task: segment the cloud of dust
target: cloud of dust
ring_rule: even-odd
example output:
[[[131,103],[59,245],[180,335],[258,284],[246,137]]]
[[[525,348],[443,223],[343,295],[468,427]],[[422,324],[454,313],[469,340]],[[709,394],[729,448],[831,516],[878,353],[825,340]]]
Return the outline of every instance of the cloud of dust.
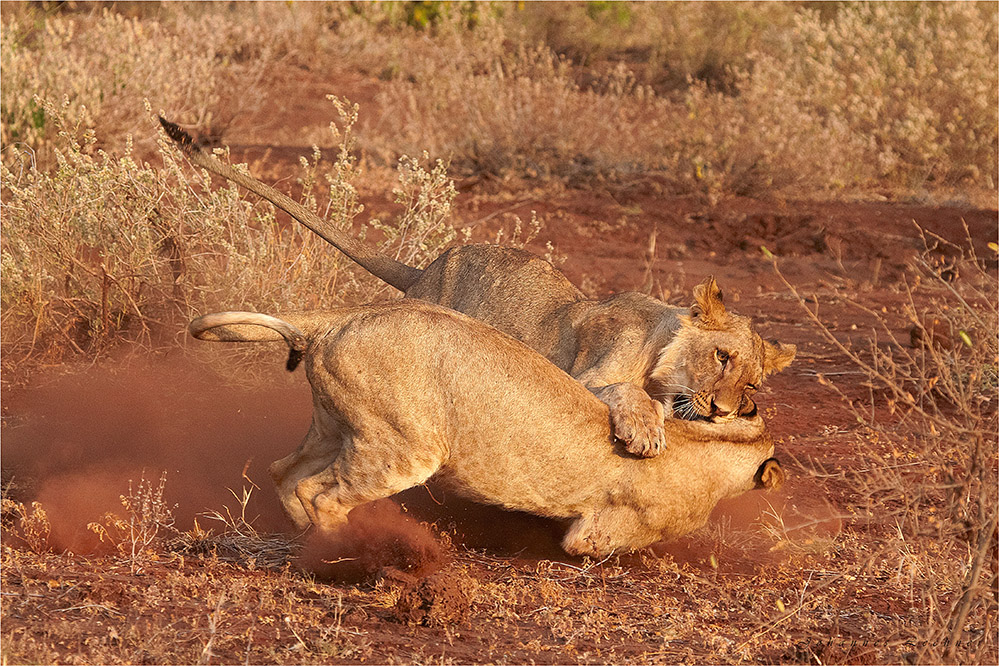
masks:
[[[380,500],[357,507],[350,512],[347,525],[330,537],[312,531],[297,561],[298,566],[314,575],[320,580],[352,583],[364,581],[386,570],[395,569],[416,577],[425,576],[439,569],[447,560],[446,553],[429,528],[403,513],[398,505],[390,500]]]
[[[123,368],[97,367],[80,374],[55,374],[38,378],[30,388],[5,389],[2,459],[3,479],[14,479],[14,498],[22,502],[40,501],[51,523],[50,547],[91,554],[107,550],[86,526],[110,512],[126,517],[119,497],[137,489],[141,479],[155,486],[166,471],[164,501],[173,508],[177,529],[189,530],[198,514],[227,507],[238,516],[239,504],[229,489],[239,493],[250,484],[242,477],[243,469],[256,484],[246,514],[259,531],[291,531],[266,470],[270,462],[291,453],[307,432],[311,415],[311,394],[303,372],[293,381],[281,379],[248,387],[233,387],[196,362],[184,358],[141,366],[134,362]],[[302,566],[323,576],[344,580],[362,579],[386,567],[423,574],[440,566],[444,553],[432,535],[418,520],[434,523],[466,545],[529,558],[565,558],[558,544],[563,530],[557,522],[470,503],[436,488],[416,487],[397,496],[411,515],[404,515],[392,501],[356,508],[344,537],[331,545],[314,538],[301,557]],[[209,520],[198,519],[203,529],[214,526]],[[323,562],[349,558],[337,566]]]
[[[245,516],[262,532],[289,529],[266,469],[270,462],[291,452],[308,430],[311,411],[310,391],[302,373],[300,385],[283,381],[251,388],[235,388],[214,377],[209,370],[184,360],[123,369],[96,368],[81,374],[40,378],[32,388],[5,391],[2,439],[3,479],[14,479],[15,500],[42,502],[52,525],[50,544],[55,548],[90,553],[97,542],[85,526],[109,512],[125,515],[119,497],[128,493],[130,480],[135,490],[143,477],[155,486],[164,470],[167,474],[164,499],[172,507],[178,529],[189,529],[198,513],[228,507],[238,516],[239,504],[228,489],[238,492],[251,485],[242,477],[243,470],[261,488],[253,491]],[[212,524],[201,519],[203,528]]]

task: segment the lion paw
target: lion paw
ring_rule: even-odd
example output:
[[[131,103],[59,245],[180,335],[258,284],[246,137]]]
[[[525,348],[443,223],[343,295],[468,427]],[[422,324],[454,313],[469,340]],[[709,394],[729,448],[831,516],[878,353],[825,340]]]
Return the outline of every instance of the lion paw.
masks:
[[[666,449],[664,422],[664,409],[661,403],[654,401],[641,389],[631,384],[615,384],[600,389],[594,392],[610,409],[610,418],[614,436],[624,444],[627,451],[634,455],[642,457],[654,457]]]
[[[625,439],[616,433],[616,436],[624,441],[626,450],[632,454],[641,457],[655,457],[665,450],[665,435],[660,427],[658,431],[654,430],[647,431],[641,434],[637,434],[629,441]]]

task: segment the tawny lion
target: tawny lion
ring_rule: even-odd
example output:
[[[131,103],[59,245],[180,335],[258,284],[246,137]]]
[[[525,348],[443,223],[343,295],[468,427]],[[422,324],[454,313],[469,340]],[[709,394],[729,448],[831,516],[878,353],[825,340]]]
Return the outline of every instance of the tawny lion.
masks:
[[[302,358],[313,390],[314,413],[311,428],[297,451],[270,466],[289,513],[300,524],[331,532],[344,524],[351,508],[434,479],[475,501],[569,521],[562,547],[570,554],[602,555],[642,547],[660,539],[680,536],[703,524],[718,501],[756,487],[779,487],[784,477],[759,416],[736,421],[753,421],[760,434],[741,442],[718,441],[713,424],[672,420],[665,433],[669,453],[647,460],[632,457],[613,439],[607,407],[570,376],[523,343],[462,314],[410,298],[382,304],[274,317],[255,313],[228,312],[205,315],[192,322],[190,332],[200,339],[226,341],[286,340],[291,350],[289,369]],[[296,478],[295,469],[316,453],[325,457],[310,475]]]
[[[238,184],[272,202],[376,276],[410,296],[458,310],[520,340],[573,376],[609,407],[614,433],[636,455],[655,456],[667,442],[661,414],[707,419],[717,422],[716,437],[741,436],[745,426],[732,420],[756,410],[751,398],[767,375],[782,370],[794,359],[795,346],[762,341],[749,319],[726,311],[718,285],[710,278],[695,289],[694,305],[688,310],[667,305],[649,296],[632,292],[618,294],[599,301],[588,299],[548,262],[522,250],[489,245],[473,245],[449,249],[423,270],[408,266],[365,246],[275,189],[224,164],[199,147],[180,127],[161,118],[165,131],[197,165]],[[683,328],[680,321],[689,314],[697,325]]]

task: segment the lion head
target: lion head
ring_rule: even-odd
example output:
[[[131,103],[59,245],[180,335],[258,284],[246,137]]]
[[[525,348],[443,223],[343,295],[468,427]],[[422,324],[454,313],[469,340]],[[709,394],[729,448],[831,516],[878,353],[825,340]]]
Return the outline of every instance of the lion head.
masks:
[[[756,332],[749,318],[728,312],[723,303],[721,291],[712,277],[694,288],[694,303],[687,314],[679,317],[680,327],[672,341],[664,348],[648,377],[646,389],[650,396],[672,407],[675,416],[691,419],[725,420],[752,414],[756,408],[752,398],[766,377],[787,367],[795,356],[796,346],[764,341]]]

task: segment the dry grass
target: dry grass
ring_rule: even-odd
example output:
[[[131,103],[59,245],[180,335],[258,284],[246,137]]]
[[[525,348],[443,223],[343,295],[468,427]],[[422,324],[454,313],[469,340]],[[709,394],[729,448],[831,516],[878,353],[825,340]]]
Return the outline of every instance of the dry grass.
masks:
[[[484,19],[473,33],[442,23],[433,39],[413,40],[405,70],[392,78],[382,101],[397,124],[387,139],[372,137],[385,151],[423,149],[448,158],[461,170],[585,182],[595,177],[628,178],[638,174],[659,174],[675,192],[700,192],[715,196],[857,191],[886,187],[908,193],[961,184],[991,190],[996,188],[997,41],[995,12],[984,5],[866,5],[841,7],[827,17],[789,7],[707,6],[684,4],[627,8],[624,19],[610,10],[584,18],[578,11],[550,19],[556,26],[553,45],[518,39],[508,20]],[[615,35],[619,58],[601,62],[596,58],[609,34]],[[555,53],[585,53],[580,41],[595,46],[580,66]],[[628,48],[647,54],[638,74],[629,67]],[[658,46],[650,45],[654,26],[670,26]],[[530,13],[538,23],[544,10],[533,6]],[[569,33],[573,34],[574,46],[559,43]]]
[[[44,104],[68,100],[67,119],[96,129],[108,146],[119,150],[129,133],[151,149],[141,106],[144,98],[217,139],[249,99],[267,65],[288,61],[317,71],[355,69],[383,78],[381,121],[364,128],[362,146],[389,162],[425,151],[462,171],[582,182],[656,174],[671,190],[719,196],[890,191],[919,196],[957,186],[996,191],[999,43],[995,6],[987,3],[865,4],[808,9],[799,5],[668,3],[610,6],[590,2],[558,10],[541,5],[489,5],[449,8],[433,2],[416,14],[402,5],[371,6],[261,3],[234,12],[219,6],[150,6],[129,20],[111,11],[52,13],[5,9],[2,51],[6,82],[2,116],[6,163],[14,144],[38,151],[57,138]]]
[[[322,585],[278,563],[287,560],[286,542],[237,563],[220,541],[205,551],[164,549],[144,563],[141,577],[133,574],[126,557],[75,558],[3,547],[5,641],[3,651],[8,661],[40,660],[91,663],[182,663],[377,661],[384,663],[473,662],[673,663],[681,661],[796,663],[932,661],[944,648],[927,648],[920,611],[911,611],[906,581],[861,548],[866,541],[847,533],[824,551],[767,553],[768,538],[759,530],[741,528],[722,534],[700,533],[695,545],[712,556],[682,563],[649,553],[597,563],[512,559],[460,549],[440,575],[463,582],[470,604],[467,615],[442,626],[408,625],[398,609],[407,587],[391,580],[359,585]],[[956,656],[961,663],[986,663],[991,649],[977,633],[964,636]],[[261,554],[274,562],[264,567]]]
[[[196,173],[158,135],[149,105],[218,139],[236,113],[228,92],[251,90],[274,63],[365,72],[379,78],[381,112],[367,122],[349,102],[332,100],[334,160],[304,159],[296,185],[302,204],[412,265],[423,265],[459,238],[449,220],[455,192],[447,171],[571,184],[651,179],[667,190],[709,196],[922,192],[952,187],[996,193],[997,8],[987,3],[833,5],[814,11],[797,4],[580,4],[567,7],[500,5],[416,15],[414,6],[293,3],[142,7],[132,16],[86,7],[46,14],[4,3],[2,21],[2,332],[4,383],[69,358],[93,361],[129,343],[151,350],[182,345],[181,322],[205,310],[311,308],[384,295],[383,288],[298,226],[281,226],[271,208]],[[847,403],[864,428],[843,438],[852,456],[842,471],[809,464],[797,471],[846,498],[833,517],[844,529],[829,534],[779,506],[749,527],[716,522],[686,542],[697,556],[644,553],[599,563],[503,557],[457,547],[444,576],[475,582],[467,618],[444,627],[405,625],[395,608],[403,592],[389,581],[321,586],[292,566],[299,542],[257,530],[248,518],[249,489],[184,532],[171,525],[161,486],[144,482],[123,494],[123,510],[94,525],[111,547],[105,555],[51,553],[46,508],[4,495],[2,553],[3,662],[161,663],[500,662],[995,662],[996,652],[996,278],[980,257],[949,247],[950,263],[917,262],[909,276],[912,347],[874,310],[865,313],[875,331],[871,348],[850,348],[816,316],[814,324],[870,384],[871,401]],[[358,182],[378,160],[397,169],[392,191],[401,213],[363,224]],[[534,239],[545,217],[533,217],[495,240],[519,245]],[[655,238],[648,249],[646,289],[668,297],[673,287],[654,284]]]
[[[370,300],[388,289],[339,255],[330,257],[325,244],[302,226],[280,226],[271,206],[247,202],[235,186],[213,190],[208,173],[189,175],[181,156],[162,135],[159,150],[162,166],[138,163],[129,144],[121,156],[95,149],[96,134],[79,123],[70,126],[68,108],[45,104],[46,114],[60,135],[50,148],[60,168],[50,172],[25,164],[0,167],[2,186],[2,285],[4,370],[16,377],[39,365],[70,357],[100,358],[125,343],[151,349],[185,344],[177,333],[194,314],[221,309],[272,311],[328,307],[347,301]],[[323,176],[318,151],[311,160],[301,159],[301,202],[317,212],[322,199],[333,223],[364,237],[370,227],[380,234],[379,249],[413,265],[424,266],[457,236],[448,219],[455,191],[442,162],[425,169],[417,159],[400,159],[396,197],[402,211],[396,217],[354,224],[362,209],[355,184],[359,176],[352,128],[357,119],[357,106],[333,99],[340,123],[330,126],[341,149],[329,173]],[[154,125],[147,107],[146,120],[152,134]]]
[[[925,253],[916,259],[905,285],[908,301],[904,313],[910,323],[910,340],[898,340],[885,314],[858,305],[874,325],[869,349],[855,349],[841,341],[780,272],[775,259],[774,269],[823,336],[868,378],[871,395],[869,405],[851,399],[830,380],[819,375],[819,381],[839,393],[868,434],[856,453],[864,459],[860,469],[841,478],[856,502],[852,510],[884,539],[874,548],[864,541],[853,545],[853,566],[843,567],[841,575],[861,576],[880,570],[882,576],[907,591],[906,598],[919,620],[911,627],[896,626],[890,634],[880,633],[889,641],[913,643],[918,662],[978,663],[985,654],[995,654],[996,550],[999,463],[995,444],[999,426],[999,296],[999,280],[970,244],[964,249],[924,232]]]
[[[59,141],[60,125],[45,104],[62,105],[62,121],[94,130],[104,146],[119,150],[131,136],[143,153],[155,147],[155,134],[150,132],[142,101],[147,98],[198,119],[202,126],[221,132],[239,110],[245,111],[248,100],[258,97],[256,85],[269,58],[263,35],[256,34],[261,57],[250,57],[234,33],[247,37],[254,32],[251,25],[235,26],[221,13],[173,12],[165,23],[150,17],[132,19],[112,10],[92,6],[89,11],[48,14],[15,2],[4,7],[0,55],[4,72],[4,96],[0,112],[5,163],[10,164],[13,152],[32,151],[33,158],[48,166],[52,164],[51,146]]]

